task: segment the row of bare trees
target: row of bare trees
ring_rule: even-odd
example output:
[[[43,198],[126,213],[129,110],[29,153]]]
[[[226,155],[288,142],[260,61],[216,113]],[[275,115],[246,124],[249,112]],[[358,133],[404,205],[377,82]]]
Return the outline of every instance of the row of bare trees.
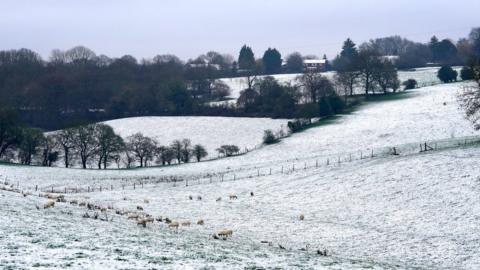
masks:
[[[153,162],[163,165],[175,163],[187,163],[194,159],[198,162],[205,158],[208,154],[205,148],[199,144],[193,145],[189,139],[175,140],[168,146],[164,146],[154,139],[139,133],[134,134],[124,139],[114,132],[113,128],[108,125],[101,123],[77,126],[45,135],[40,129],[18,126],[13,116],[7,112],[2,110],[0,114],[0,160],[14,162],[16,161],[26,165],[37,164],[44,166],[52,166],[61,159],[63,164],[66,168],[72,167],[78,164],[84,169],[93,165],[101,169],[105,169],[115,162],[119,168],[123,165],[129,168],[137,164],[141,167],[145,167]]]
[[[110,163],[115,162],[119,168],[122,161],[127,168],[134,167],[136,163],[141,167],[147,167],[153,162],[164,165],[169,165],[176,160],[176,163],[189,163],[194,157],[198,163],[209,154],[201,144],[193,145],[189,139],[177,140],[173,141],[169,146],[160,145],[158,141],[141,133],[137,133],[127,137],[125,140],[114,132],[110,126],[103,124],[92,124],[63,130],[54,135],[61,148],[65,167],[70,167],[72,153],[80,162],[82,167],[86,168],[92,161],[96,162],[99,169],[106,169]]]

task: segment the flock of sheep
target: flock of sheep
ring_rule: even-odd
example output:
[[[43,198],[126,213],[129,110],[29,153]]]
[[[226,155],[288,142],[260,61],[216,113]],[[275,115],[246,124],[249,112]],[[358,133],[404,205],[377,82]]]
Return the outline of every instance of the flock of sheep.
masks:
[[[90,215],[88,211],[82,216],[85,218],[99,219],[105,221],[112,221],[113,218],[108,219],[107,212],[110,211],[114,211],[116,215],[125,216],[129,220],[134,220],[138,226],[146,227],[150,223],[165,223],[170,228],[178,232],[180,227],[189,227],[193,224],[189,221],[174,221],[167,217],[160,216],[156,218],[145,212],[143,206],[139,205],[136,206],[136,211],[131,211],[116,209],[111,206],[105,207],[91,203],[85,200],[80,201],[77,199],[73,199],[67,200],[63,194],[39,193],[39,196],[48,199],[42,206],[36,205],[37,210],[46,209],[54,207],[56,203],[68,203],[79,207],[83,207],[95,212]],[[25,192],[22,190],[14,187],[14,185],[5,182],[3,186],[0,186],[0,190],[19,193],[26,197],[33,194],[29,192]],[[233,230],[229,229],[225,229],[211,235],[215,239],[221,239],[225,240],[233,236]],[[327,256],[327,250],[317,250],[317,253],[322,256]],[[235,200],[239,198],[236,194],[229,194],[228,197],[231,200]],[[196,225],[201,226],[205,224],[204,219],[199,219],[196,223]],[[298,217],[301,222],[305,219],[304,214],[300,214]],[[143,199],[144,204],[150,203],[150,199]],[[200,201],[203,199],[199,194],[196,199]],[[194,197],[189,194],[188,198],[193,201]],[[219,196],[216,200],[217,202],[223,200]],[[254,196],[254,192],[250,192],[250,196]],[[284,246],[279,245],[280,249],[284,249]],[[122,200],[128,200],[125,196]]]

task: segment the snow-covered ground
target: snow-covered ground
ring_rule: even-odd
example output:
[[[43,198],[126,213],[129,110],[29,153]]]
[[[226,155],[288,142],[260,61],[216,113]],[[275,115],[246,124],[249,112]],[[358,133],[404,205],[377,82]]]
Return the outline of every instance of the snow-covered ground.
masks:
[[[246,118],[224,117],[135,117],[108,121],[103,123],[110,125],[119,134],[124,138],[138,132],[155,139],[162,145],[170,145],[173,140],[181,140],[185,138],[190,139],[193,144],[201,144],[206,148],[210,158],[217,157],[216,149],[223,145],[227,145],[231,144],[236,145],[243,150],[247,148],[251,150],[255,147],[261,145],[264,130],[270,129],[274,131],[282,130],[287,131],[287,124],[288,120],[283,119],[279,120],[264,118]]]
[[[416,79],[420,87],[428,86],[440,83],[440,81],[437,76],[437,73],[440,67],[430,67],[428,68],[419,68],[409,71],[399,71],[398,73],[400,82],[403,82],[409,79]],[[231,91],[230,97],[234,101],[240,96],[240,92],[246,88],[247,88],[247,79],[242,77],[236,78],[225,78],[220,80],[225,83],[230,87]],[[281,74],[277,75],[271,75],[282,84],[287,84],[289,83],[293,85],[298,84],[298,78],[302,74]],[[335,72],[326,72],[321,74],[330,79],[334,79]],[[459,73],[460,67],[456,67],[455,71],[456,69]],[[266,76],[259,76],[259,79]]]
[[[285,139],[278,144],[262,148],[239,157],[170,167],[129,170],[109,170],[105,171],[0,165],[0,177],[31,191],[36,184],[41,188],[56,187],[96,186],[95,192],[68,194],[67,199],[76,198],[117,209],[134,210],[138,204],[155,217],[161,216],[180,221],[205,219],[205,226],[194,225],[180,228],[178,234],[171,231],[162,223],[153,223],[144,228],[109,211],[114,220],[109,222],[80,218],[86,210],[77,206],[63,205],[47,210],[36,210],[35,205],[46,201],[33,195],[24,198],[17,194],[0,190],[0,206],[5,218],[0,220],[0,252],[7,255],[0,258],[0,267],[9,268],[64,268],[207,269],[240,269],[256,267],[294,269],[479,269],[480,230],[480,174],[477,167],[480,151],[477,146],[464,146],[424,153],[402,152],[400,156],[383,156],[358,160],[359,153],[377,152],[386,147],[414,145],[421,142],[477,135],[458,108],[455,95],[467,83],[458,83],[420,88],[396,100],[369,103],[360,107],[356,112],[342,116],[330,124],[310,129]],[[132,181],[153,179],[166,176],[202,176],[212,173],[214,180],[210,184],[208,176],[199,182],[159,183],[131,188]],[[233,229],[233,237],[226,241],[214,240],[210,235],[223,229]],[[334,164],[334,157],[354,154],[354,161]],[[317,256],[316,250],[328,249],[330,257]],[[228,194],[237,194],[238,200],[229,200]],[[225,182],[219,182],[220,175],[227,172]],[[233,181],[232,176],[252,176]],[[300,213],[305,215],[305,221],[298,220]],[[322,163],[318,168],[312,165],[318,160]],[[328,158],[333,162],[327,166],[324,162]],[[104,191],[98,192],[98,185],[103,185]],[[302,169],[305,161],[311,168]],[[104,190],[111,185],[115,185],[113,190]]]

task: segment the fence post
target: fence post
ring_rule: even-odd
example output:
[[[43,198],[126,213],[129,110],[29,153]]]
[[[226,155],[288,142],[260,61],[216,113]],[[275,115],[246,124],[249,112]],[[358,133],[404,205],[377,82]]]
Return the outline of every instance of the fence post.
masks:
[[[51,193],[53,193],[53,185],[51,188]]]
[[[236,175],[234,174],[233,180],[235,181],[236,179]]]
[[[100,192],[102,192],[102,186],[100,186]]]
[[[326,163],[328,167],[329,163],[329,158],[327,158],[327,163]]]
[[[223,182],[224,178],[224,174],[222,174],[221,178],[221,182]]]
[[[88,186],[88,192],[90,192],[90,186]]]
[[[38,185],[35,186],[35,191],[38,191]]]
[[[361,150],[360,152],[360,158],[362,161],[363,158],[363,154]]]
[[[372,148],[371,153],[371,158],[375,157],[374,156],[374,153]]]
[[[283,166],[281,166],[281,174],[283,174]]]
[[[318,160],[316,160],[316,164],[315,167],[318,168]]]
[[[210,183],[212,183],[212,176],[210,176]]]
[[[293,173],[295,170],[295,164],[293,164],[292,167]]]
[[[304,164],[304,170],[308,169],[307,168],[306,161]]]
[[[349,157],[349,161],[352,162],[352,154],[350,153]]]
[[[136,184],[134,182],[133,185],[134,191],[136,188]]]
[[[269,176],[270,175],[272,174],[272,169],[270,168]]]
[[[111,190],[113,190],[113,185],[111,185]]]
[[[261,176],[260,175],[259,168],[257,171],[257,177]]]
[[[67,188],[65,186],[64,191],[65,195],[67,192]]]
[[[188,186],[188,179],[185,179],[186,186]]]

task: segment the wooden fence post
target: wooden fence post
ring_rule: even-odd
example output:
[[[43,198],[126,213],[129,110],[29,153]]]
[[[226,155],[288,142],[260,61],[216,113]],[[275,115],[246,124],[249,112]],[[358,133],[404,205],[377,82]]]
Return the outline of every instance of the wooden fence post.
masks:
[[[134,182],[133,185],[134,191],[136,188],[136,184]]]

